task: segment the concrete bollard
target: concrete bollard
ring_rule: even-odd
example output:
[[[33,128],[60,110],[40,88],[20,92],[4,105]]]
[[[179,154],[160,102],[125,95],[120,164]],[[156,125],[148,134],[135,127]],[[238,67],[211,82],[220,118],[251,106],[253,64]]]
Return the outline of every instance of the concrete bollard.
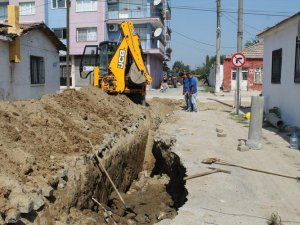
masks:
[[[251,149],[258,150],[262,148],[261,139],[262,130],[263,118],[264,101],[264,97],[262,96],[252,96],[251,99],[251,114],[249,130],[248,135],[248,139],[246,143],[247,146]]]

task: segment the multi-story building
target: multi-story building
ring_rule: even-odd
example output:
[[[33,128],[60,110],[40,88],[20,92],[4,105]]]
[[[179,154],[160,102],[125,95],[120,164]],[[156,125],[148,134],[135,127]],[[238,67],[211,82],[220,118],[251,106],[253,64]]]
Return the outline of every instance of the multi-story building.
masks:
[[[153,79],[152,87],[156,88],[159,87],[163,74],[163,61],[170,60],[170,57],[166,51],[171,35],[171,31],[168,25],[171,18],[171,13],[168,0],[124,0],[120,2],[117,0],[107,0],[106,21],[105,19],[107,32],[106,35],[106,39],[114,41],[118,41],[120,36],[119,25],[122,21],[129,19],[133,22],[137,33],[139,34],[147,68]]]
[[[71,5],[70,14],[70,51],[72,66],[71,72],[73,81],[74,79],[73,85],[77,86],[83,86],[88,84],[92,82],[92,77],[85,79],[80,78],[79,71],[79,67],[81,56],[83,52],[85,45],[97,45],[105,39],[105,28],[104,24],[105,16],[105,1],[89,0],[77,0]]]
[[[4,22],[3,21],[7,20],[7,7],[9,3],[8,0],[0,0],[0,22]]]
[[[105,40],[118,41],[120,36],[119,24],[123,21],[129,19],[134,23],[136,30],[140,37],[146,65],[153,79],[153,83],[152,87],[158,88],[163,75],[163,61],[170,60],[169,52],[166,51],[171,35],[171,31],[168,25],[171,17],[171,13],[168,0],[109,0],[105,1],[89,0],[75,0],[71,1],[70,12],[70,46],[71,74],[71,84],[73,87],[78,86],[83,86],[91,83],[91,79],[81,79],[79,73],[79,65],[81,56],[85,45],[96,45]],[[6,18],[6,6],[9,4],[20,5],[20,22],[43,22],[54,31],[63,43],[66,43],[66,0],[0,0],[0,20]],[[60,52],[61,64],[61,85],[66,85],[66,65],[65,61],[66,59],[65,52]]]

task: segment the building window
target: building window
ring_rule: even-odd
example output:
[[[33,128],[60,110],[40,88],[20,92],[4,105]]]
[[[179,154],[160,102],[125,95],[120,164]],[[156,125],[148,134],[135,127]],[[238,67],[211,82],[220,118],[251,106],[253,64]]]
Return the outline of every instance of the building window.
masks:
[[[96,27],[93,27],[89,28],[77,28],[77,42],[82,42],[93,41],[97,41],[97,29]]]
[[[122,0],[121,2],[120,0],[119,9],[121,11],[125,11],[129,10],[133,11],[137,10],[141,10],[146,7],[147,1],[145,0]]]
[[[7,19],[7,4],[0,4],[0,21],[3,21]]]
[[[296,42],[296,50],[295,63],[295,67],[294,82],[296,83],[300,83],[300,37],[297,37]]]
[[[66,28],[54,28],[53,31],[58,38],[61,39],[66,39]]]
[[[34,15],[36,10],[35,6],[35,2],[20,2],[19,5],[20,15],[24,16],[27,15]]]
[[[254,82],[257,83],[262,83],[263,69],[264,68],[256,68],[254,74]]]
[[[272,70],[271,79],[271,83],[279,84],[281,81],[281,76],[282,58],[282,49],[279,49],[272,52]]]
[[[76,0],[76,12],[94,11],[97,11],[97,4],[98,6],[97,2],[99,1],[95,0]]]
[[[139,36],[141,40],[146,40],[147,38],[147,30],[146,26],[142,27],[135,27],[135,31]]]
[[[242,80],[247,80],[248,78],[248,68],[242,68]],[[232,80],[236,80],[237,69],[235,68],[233,68],[232,71]]]
[[[53,9],[58,8],[66,8],[66,0],[52,0],[52,7]]]
[[[43,57],[31,56],[30,57],[30,68],[31,80],[31,84],[45,84],[45,72],[44,63],[44,59]]]
[[[67,80],[66,69],[67,69],[66,65],[61,65],[60,68],[60,86],[67,86]],[[72,78],[70,75],[69,79],[69,83],[71,87],[72,85]],[[69,68],[70,72],[71,70],[71,65]]]

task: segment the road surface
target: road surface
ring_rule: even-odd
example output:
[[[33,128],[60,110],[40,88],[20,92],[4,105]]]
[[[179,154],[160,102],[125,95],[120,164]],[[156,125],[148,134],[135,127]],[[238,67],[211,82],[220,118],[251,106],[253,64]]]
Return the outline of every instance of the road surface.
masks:
[[[187,181],[186,186],[188,193],[188,201],[179,210],[178,215],[172,220],[162,220],[159,225],[237,225],[255,225],[266,224],[272,213],[277,212],[285,225],[300,224],[300,181],[253,172],[233,167],[214,165],[214,167],[230,170],[231,174],[218,173],[193,179]],[[292,150],[288,147],[288,142],[272,129],[263,129],[262,150],[254,150],[243,152],[237,151],[238,139],[247,139],[248,131],[247,125],[240,123],[233,119],[229,112],[230,108],[223,105],[216,110],[211,107],[203,107],[196,113],[178,110],[172,117],[173,122],[162,125],[160,129],[161,133],[175,137],[177,141],[173,149],[180,157],[187,170],[187,176],[200,172],[208,171],[207,166],[200,161],[209,157],[216,157],[234,163],[258,169],[294,176],[300,176],[300,151]],[[173,90],[168,93],[156,93],[161,96],[176,99],[181,97]],[[216,128],[221,126],[228,137],[217,137]],[[210,104],[209,100],[200,94],[200,100]]]

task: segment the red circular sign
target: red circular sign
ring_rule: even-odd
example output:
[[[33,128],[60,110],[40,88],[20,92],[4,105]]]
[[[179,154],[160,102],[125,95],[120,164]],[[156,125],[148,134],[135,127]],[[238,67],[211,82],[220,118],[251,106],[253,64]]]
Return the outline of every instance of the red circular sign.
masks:
[[[236,53],[232,56],[231,60],[233,67],[238,68],[243,67],[246,62],[246,58],[244,54],[242,53]]]

